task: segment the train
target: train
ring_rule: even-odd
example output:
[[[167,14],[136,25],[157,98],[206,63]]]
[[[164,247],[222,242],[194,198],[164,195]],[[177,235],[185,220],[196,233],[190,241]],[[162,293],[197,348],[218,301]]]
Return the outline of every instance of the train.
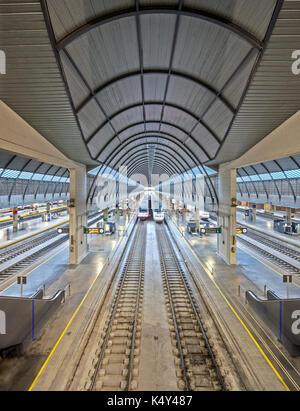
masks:
[[[37,210],[40,208],[45,208],[47,207],[47,203],[36,203],[28,205],[23,205],[16,207],[18,211],[30,210],[31,211]],[[7,214],[11,217],[12,217],[13,207],[9,207],[11,208],[6,208],[0,209],[0,215]],[[64,205],[64,201],[63,200],[60,200],[49,203],[53,206],[62,206]]]
[[[158,199],[154,193],[150,193],[152,194],[146,194],[142,200],[142,201],[139,207],[138,214],[137,214],[139,219],[143,221],[145,220],[153,217],[153,220],[158,223],[162,223],[164,221],[165,215],[165,214],[160,203]]]
[[[149,201],[151,201],[150,196],[146,195],[145,195],[141,203],[140,204],[137,215],[139,219],[143,221],[149,218],[150,214],[149,209]]]
[[[153,218],[156,223],[163,223],[165,216],[165,214],[163,210],[162,205],[158,198],[154,195],[156,194],[152,194],[151,198],[153,214]]]
[[[199,211],[199,219],[204,221],[208,221],[208,220],[210,217],[210,213],[208,212],[203,211]]]

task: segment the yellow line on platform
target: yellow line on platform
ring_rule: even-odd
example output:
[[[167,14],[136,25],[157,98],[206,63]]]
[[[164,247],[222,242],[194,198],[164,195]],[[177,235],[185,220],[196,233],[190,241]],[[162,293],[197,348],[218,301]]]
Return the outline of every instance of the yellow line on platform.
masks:
[[[83,298],[75,311],[72,316],[67,325],[60,336],[50,353],[40,370],[33,382],[28,390],[28,391],[32,391],[39,378],[44,370],[59,344],[65,334],[72,323],[78,312],[89,294],[99,276],[102,272],[106,264],[109,257],[110,256],[108,256],[104,263],[104,264],[101,270],[97,275]]]
[[[62,222],[56,224],[52,226],[48,227],[44,229],[29,235],[25,237],[22,237],[16,240],[2,246],[0,246],[0,249],[3,249],[8,247],[17,243],[25,240],[40,234],[49,230],[57,227],[70,221],[69,220],[69,219]]]
[[[200,264],[210,279],[225,301],[236,317],[242,325],[265,359],[277,377],[283,385],[287,391],[291,391],[290,390],[272,363],[251,332],[237,313],[228,300],[214,279],[211,274],[202,262],[198,255],[195,252],[184,236],[181,233],[177,224],[172,219],[172,221],[177,228],[179,233],[181,234],[183,239]]]
[[[49,355],[45,361],[36,377],[28,390],[28,391],[32,391],[37,382],[47,365],[57,348],[63,337],[72,323],[77,314],[93,287],[96,281],[104,269],[106,265],[107,262],[112,254],[114,250],[124,237],[121,237],[117,243],[115,245],[109,254],[104,263],[103,266],[95,278],[75,311],[72,316],[62,333],[51,351]],[[130,220],[127,225],[126,229],[128,228],[132,220]]]

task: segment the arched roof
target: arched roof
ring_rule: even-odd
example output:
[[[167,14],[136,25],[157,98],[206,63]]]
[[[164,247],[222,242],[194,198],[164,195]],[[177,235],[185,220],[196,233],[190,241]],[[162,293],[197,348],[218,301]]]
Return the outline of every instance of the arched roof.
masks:
[[[92,158],[110,167],[116,167],[123,164],[131,164],[130,173],[157,174],[175,169],[180,172],[213,160],[223,145],[261,58],[282,3],[275,0],[233,0],[227,1],[171,0],[165,1],[125,0],[103,1],[83,0],[42,0],[42,6],[51,40],[72,104],[84,142]],[[140,150],[132,149],[136,145]]]

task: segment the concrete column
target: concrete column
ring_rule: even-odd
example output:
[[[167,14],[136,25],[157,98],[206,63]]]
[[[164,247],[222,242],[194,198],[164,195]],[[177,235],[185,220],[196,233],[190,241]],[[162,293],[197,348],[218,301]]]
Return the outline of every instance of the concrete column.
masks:
[[[105,224],[108,220],[108,209],[104,209],[106,210],[103,210],[103,220]]]
[[[291,225],[291,208],[287,207],[286,210],[286,219],[288,224]]]
[[[218,225],[222,228],[222,232],[218,236],[218,254],[229,264],[236,264],[236,206],[235,208],[236,200],[236,169],[225,169],[220,166],[219,173],[219,200]]]
[[[70,206],[69,210],[70,216],[70,264],[79,264],[86,255],[88,250],[87,243],[87,236],[84,232],[84,227],[87,227],[87,208],[86,204],[87,190],[87,176],[86,169],[82,167],[83,168],[70,169]]]
[[[115,224],[117,225],[119,221],[119,206],[116,206],[115,211]],[[124,209],[124,206],[121,208]]]
[[[199,230],[200,228],[200,222],[199,209],[197,208],[195,208],[195,216],[196,230],[200,232]]]
[[[187,219],[187,210],[186,205],[184,205],[183,214],[183,222],[185,223]]]
[[[14,207],[13,210],[13,232],[17,232],[18,230],[18,211],[17,207]]]
[[[256,222],[256,208],[252,208],[252,223],[255,224]]]
[[[170,199],[170,210],[173,214],[174,210],[174,205],[171,198]]]
[[[47,203],[46,208],[46,221],[50,221],[51,220],[50,207],[51,209],[50,203]]]

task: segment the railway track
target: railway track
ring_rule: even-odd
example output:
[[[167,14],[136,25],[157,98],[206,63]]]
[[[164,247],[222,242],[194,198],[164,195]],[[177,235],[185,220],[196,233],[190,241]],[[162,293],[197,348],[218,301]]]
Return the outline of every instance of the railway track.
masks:
[[[156,228],[158,245],[162,275],[163,277],[165,297],[168,311],[171,335],[174,347],[175,363],[177,368],[178,386],[180,390],[213,391],[227,390],[218,364],[213,351],[212,343],[206,335],[206,329],[201,318],[201,312],[198,304],[194,296],[186,274],[186,270],[182,263],[177,256],[170,238],[167,233],[165,224]]]
[[[88,390],[100,391],[135,390],[137,387],[137,383],[139,356],[140,334],[142,316],[141,312],[142,308],[143,294],[145,257],[146,224],[142,223],[138,223],[137,230],[123,266],[116,293],[112,304],[108,318],[105,324],[105,330],[102,334],[102,338],[99,342],[99,348],[96,353],[96,357],[94,361],[94,369]]]
[[[300,270],[290,261],[286,261],[282,258],[280,258],[280,253],[292,260],[295,260],[296,266],[300,261],[300,252],[290,248],[284,242],[279,239],[275,241],[266,235],[257,232],[248,227],[245,226],[239,222],[239,226],[243,228],[247,228],[248,231],[246,235],[237,235],[238,241],[242,244],[251,249],[264,258],[268,261],[287,273],[295,275],[300,275]],[[255,241],[259,244],[253,244],[251,241],[247,240],[247,237]],[[214,220],[217,220],[217,218],[213,216],[210,217]],[[277,254],[272,253],[270,249],[274,250]]]
[[[238,235],[238,241],[247,246],[248,248],[253,250],[278,267],[287,272],[291,274],[300,274],[300,271],[298,267],[300,262],[300,252],[290,248],[283,242],[279,239],[275,241],[269,237],[268,237],[263,234],[258,233],[248,227],[248,231],[246,235]],[[290,261],[285,261],[281,255],[288,257]],[[246,238],[253,239],[256,243],[254,244]],[[274,250],[277,254],[272,253],[270,249]],[[296,261],[294,266],[291,260]]]
[[[21,271],[33,264],[37,259],[42,257],[68,240],[68,234],[62,235],[57,233],[57,228],[55,228],[46,233],[39,235],[36,237],[16,245],[8,246],[4,251],[0,252],[0,284]],[[88,224],[89,226],[98,221],[102,216],[98,213],[90,215]],[[24,255],[24,258],[18,258],[23,255]],[[63,227],[68,227],[68,225],[64,225]],[[9,265],[9,261],[11,261],[11,265]],[[31,249],[33,252],[29,253]]]

